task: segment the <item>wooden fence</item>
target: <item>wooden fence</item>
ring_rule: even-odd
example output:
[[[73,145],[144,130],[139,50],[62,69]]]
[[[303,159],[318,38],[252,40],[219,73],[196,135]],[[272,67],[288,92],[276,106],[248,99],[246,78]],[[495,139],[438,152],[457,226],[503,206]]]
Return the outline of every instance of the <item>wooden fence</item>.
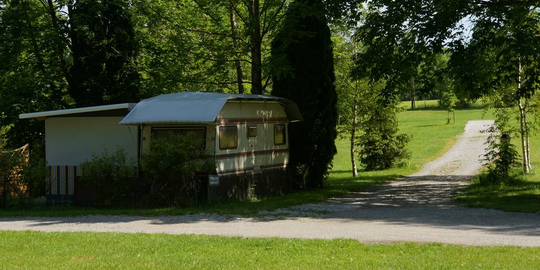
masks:
[[[29,159],[29,145],[27,144],[17,149],[9,151],[0,151],[0,195],[2,196],[3,204],[7,206],[7,200],[14,198],[22,198],[28,196],[28,187],[24,182],[22,178],[23,169],[28,165]]]

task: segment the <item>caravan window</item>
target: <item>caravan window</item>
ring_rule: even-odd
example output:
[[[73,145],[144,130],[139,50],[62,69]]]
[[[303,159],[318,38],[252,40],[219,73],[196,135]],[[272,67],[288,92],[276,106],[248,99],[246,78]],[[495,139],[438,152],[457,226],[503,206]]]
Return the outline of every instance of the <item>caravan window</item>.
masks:
[[[219,127],[219,147],[221,150],[232,149],[236,149],[238,145],[238,134],[237,127],[235,126],[223,126]]]
[[[257,126],[248,126],[247,135],[248,138],[252,138],[257,137]]]
[[[160,128],[154,127],[152,130],[152,138],[159,139],[164,139],[171,138],[178,135],[183,136],[187,135],[189,133],[194,134],[196,138],[200,139],[202,145],[204,149],[205,146],[206,136],[205,137],[206,131],[204,127],[158,127]]]
[[[285,124],[275,124],[274,127],[274,141],[275,145],[285,145],[286,143],[286,128]]]

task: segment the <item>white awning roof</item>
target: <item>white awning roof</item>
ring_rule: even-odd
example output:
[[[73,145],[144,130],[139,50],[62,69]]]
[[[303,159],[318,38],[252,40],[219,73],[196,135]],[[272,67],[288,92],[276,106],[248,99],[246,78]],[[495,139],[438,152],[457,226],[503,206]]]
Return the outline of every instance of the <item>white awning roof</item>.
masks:
[[[20,114],[19,117],[21,119],[40,118],[58,116],[63,116],[77,114],[92,113],[124,109],[129,110],[135,106],[135,103],[124,103],[118,104],[96,106],[69,109],[48,111],[31,113]]]
[[[217,116],[227,101],[231,100],[262,101],[276,101],[283,105],[289,121],[294,122],[303,120],[300,112],[296,104],[290,100],[274,96],[260,95],[230,94],[203,92],[182,92],[180,93],[168,94],[146,99],[138,103],[120,123],[130,125],[154,123],[177,123],[181,122],[188,123],[208,123],[215,122]]]

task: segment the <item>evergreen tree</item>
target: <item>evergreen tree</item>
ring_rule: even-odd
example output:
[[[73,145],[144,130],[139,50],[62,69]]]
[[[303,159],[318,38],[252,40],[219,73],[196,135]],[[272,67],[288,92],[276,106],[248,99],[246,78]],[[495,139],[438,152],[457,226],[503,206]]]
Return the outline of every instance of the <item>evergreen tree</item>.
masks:
[[[113,103],[138,101],[139,97],[138,89],[139,77],[135,64],[137,49],[137,43],[133,26],[130,15],[128,1],[122,0],[105,0],[101,1],[89,0],[81,0],[68,5],[68,11],[70,15],[69,23],[71,27],[69,34],[71,38],[73,64],[70,69],[71,77],[73,82],[70,88],[70,93],[78,106],[88,106]]]
[[[396,114],[398,102],[397,100],[390,101],[381,95],[381,87],[379,82],[379,86],[373,85],[364,92],[360,102],[358,114],[363,117],[359,124],[362,133],[358,138],[359,158],[360,162],[366,171],[381,170],[390,168],[398,163],[410,158],[411,154],[405,147],[412,137],[406,134],[398,134],[398,120]]]
[[[335,79],[333,61],[333,56],[330,31],[325,16],[325,9],[321,0],[299,0],[292,3],[287,10],[284,23],[273,42],[272,47],[273,65],[280,67],[274,70],[273,79],[273,95],[289,98],[297,103],[304,118],[303,122],[293,124],[289,126],[290,156],[289,167],[299,187],[306,188],[318,188],[323,186],[323,182],[326,177],[336,150],[335,146],[337,114],[336,104],[337,96],[334,84]]]

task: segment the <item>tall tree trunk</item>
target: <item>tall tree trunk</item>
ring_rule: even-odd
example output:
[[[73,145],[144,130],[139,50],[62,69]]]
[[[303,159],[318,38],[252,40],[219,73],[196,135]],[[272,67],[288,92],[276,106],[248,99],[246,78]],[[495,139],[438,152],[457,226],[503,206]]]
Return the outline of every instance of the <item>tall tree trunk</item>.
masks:
[[[240,60],[240,54],[238,48],[237,29],[237,25],[235,15],[233,8],[233,4],[234,3],[230,2],[230,17],[231,31],[232,37],[233,47],[236,52],[235,55],[237,59],[236,58],[235,64],[237,76],[238,91],[239,95],[244,93],[243,77],[243,72]]]
[[[523,159],[522,165],[524,173],[528,174],[530,171],[530,162],[528,152],[529,152],[528,141],[527,127],[526,118],[526,109],[522,102],[522,100],[520,97],[518,104],[519,109],[520,113],[520,127],[521,143],[522,147]]]
[[[529,143],[528,125],[527,120],[528,100],[529,99],[525,99],[525,104],[523,104],[523,100],[520,96],[518,99],[518,106],[520,114],[520,130],[522,149],[523,159],[523,163],[522,165],[524,173],[526,174],[530,173],[531,166],[530,163],[530,157],[529,155],[530,151],[528,143]],[[517,91],[519,94],[521,87],[521,81],[522,67],[521,62],[522,61],[518,60],[518,80]]]
[[[29,29],[31,37],[31,42],[34,53],[36,57],[38,66],[40,70],[44,74],[42,75],[47,76],[47,72],[44,63],[42,55],[35,37],[37,36],[31,23],[29,16],[27,16],[27,25]],[[54,84],[51,83],[50,85],[52,88]]]
[[[351,148],[350,153],[351,157],[352,169],[353,177],[356,177],[358,173],[357,170],[356,158],[355,143],[355,136],[357,124],[357,114],[358,102],[356,93],[355,92],[353,99],[354,97],[353,104],[353,116],[351,128],[350,133],[351,138],[350,139]]]
[[[251,94],[263,94],[262,83],[262,55],[261,51],[262,46],[261,29],[260,4],[260,0],[253,0],[251,3],[250,13],[252,25],[251,36],[251,59],[252,63],[251,68],[251,73],[252,87]]]
[[[525,106],[526,112],[524,121],[525,125],[526,137],[526,143],[527,159],[528,163],[527,161],[528,172],[529,171],[532,169],[530,157],[530,146],[529,142],[530,136],[529,130],[530,132],[529,124],[527,118],[527,111],[529,107],[529,100],[527,97],[525,100]]]

